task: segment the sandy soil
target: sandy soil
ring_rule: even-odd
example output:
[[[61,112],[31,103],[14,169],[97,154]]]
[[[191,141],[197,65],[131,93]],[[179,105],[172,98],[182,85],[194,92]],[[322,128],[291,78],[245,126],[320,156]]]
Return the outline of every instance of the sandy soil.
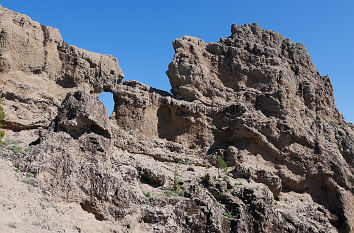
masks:
[[[93,215],[82,210],[79,204],[74,203],[68,204],[60,203],[56,203],[51,199],[50,194],[45,192],[43,188],[37,187],[35,179],[29,174],[23,173],[12,166],[10,162],[0,158],[0,232],[5,233],[21,232],[30,233],[58,232],[62,233],[111,232],[118,227],[107,221],[101,222],[95,219]]]

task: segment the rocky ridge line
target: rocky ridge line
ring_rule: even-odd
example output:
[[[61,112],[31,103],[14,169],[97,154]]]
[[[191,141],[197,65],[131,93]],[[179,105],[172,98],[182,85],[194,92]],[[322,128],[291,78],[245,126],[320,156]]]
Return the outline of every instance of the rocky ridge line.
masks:
[[[53,200],[79,204],[83,211],[93,214],[97,221],[106,226],[102,232],[220,232],[354,232],[353,184],[354,126],[344,120],[334,104],[333,90],[329,77],[319,75],[305,47],[269,30],[263,30],[256,24],[231,27],[231,36],[216,43],[205,43],[200,39],[188,36],[173,41],[175,56],[167,72],[172,88],[172,95],[134,81],[121,82],[123,75],[115,58],[86,51],[66,44],[57,30],[34,22],[27,16],[0,7],[0,89],[6,116],[4,126],[7,131],[7,146],[3,146],[2,157],[12,161],[16,168],[33,176],[37,185],[53,195]],[[114,112],[110,118],[103,105],[97,98],[101,91],[113,92],[115,103]],[[218,156],[227,162],[228,170],[224,173],[215,167]],[[15,150],[11,145],[26,148],[22,151]],[[72,232],[81,232],[79,225]],[[113,227],[118,222],[120,227]]]

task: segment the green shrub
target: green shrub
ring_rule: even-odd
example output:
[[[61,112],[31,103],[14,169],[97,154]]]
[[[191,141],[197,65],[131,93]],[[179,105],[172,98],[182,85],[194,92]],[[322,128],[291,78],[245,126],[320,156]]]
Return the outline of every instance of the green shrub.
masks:
[[[218,156],[217,159],[218,175],[219,173],[219,169],[220,169],[225,173],[227,173],[227,169],[228,170],[226,162],[223,160],[221,156]]]
[[[3,146],[8,146],[11,142],[7,140],[8,141],[0,141],[0,145]]]
[[[9,148],[9,149],[15,153],[21,152],[22,148],[23,147],[17,146],[13,146]]]
[[[146,201],[148,204],[154,200],[154,199],[150,192],[143,192],[144,196],[146,197]]]
[[[165,192],[166,195],[170,197],[177,197],[177,194],[174,192],[170,190],[169,190]]]
[[[231,221],[233,221],[237,220],[237,217],[235,216],[230,212],[225,212],[224,215],[226,217],[226,221],[229,223],[231,223]]]
[[[180,183],[180,178],[179,174],[177,170],[177,168],[175,168],[174,172],[173,183],[171,189],[170,187],[170,191],[174,193],[179,196],[184,196],[184,192],[185,191],[181,190]]]
[[[329,124],[336,128],[338,128],[338,123],[333,121],[330,121]]]
[[[180,179],[179,174],[177,170],[177,168],[175,168],[174,173],[173,183],[173,187],[172,188],[174,192],[176,192],[180,191]]]

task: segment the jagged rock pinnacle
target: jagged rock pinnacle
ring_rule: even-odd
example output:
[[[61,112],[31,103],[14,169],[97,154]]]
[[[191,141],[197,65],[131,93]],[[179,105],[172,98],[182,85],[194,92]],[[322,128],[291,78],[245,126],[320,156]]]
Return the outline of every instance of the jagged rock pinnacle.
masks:
[[[172,42],[176,54],[166,71],[172,87],[172,95],[135,81],[121,82],[123,75],[116,58],[87,51],[65,43],[57,29],[44,26],[25,16],[0,7],[0,95],[6,116],[3,125],[7,133],[6,142],[0,145],[1,153],[0,166],[4,172],[0,178],[0,199],[4,203],[0,208],[0,228],[7,232],[17,229],[21,231],[52,232],[60,231],[91,232],[353,232],[354,226],[354,126],[345,122],[335,105],[332,86],[329,77],[319,75],[305,47],[299,43],[294,43],[275,32],[262,29],[256,24],[232,25],[230,36],[212,44],[187,35]],[[113,115],[109,117],[103,105],[97,98],[102,91],[112,91],[115,103]],[[24,176],[32,191],[28,193],[20,180]],[[13,175],[6,160],[11,162],[19,175]],[[218,161],[224,161],[228,167],[218,168]],[[11,216],[19,216],[20,221],[12,222]],[[53,206],[61,211],[50,211]],[[71,203],[69,208],[61,203]]]

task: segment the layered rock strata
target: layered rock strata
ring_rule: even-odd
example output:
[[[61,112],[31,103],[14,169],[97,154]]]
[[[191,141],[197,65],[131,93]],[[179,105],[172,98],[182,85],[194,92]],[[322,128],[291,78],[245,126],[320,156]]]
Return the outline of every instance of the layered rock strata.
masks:
[[[334,104],[333,90],[329,77],[320,75],[303,45],[294,43],[275,32],[262,29],[256,24],[231,27],[231,36],[216,43],[206,43],[189,35],[174,41],[175,56],[167,72],[172,87],[171,94],[134,81],[122,82],[123,74],[115,58],[86,51],[66,44],[57,30],[32,21],[29,17],[0,8],[0,89],[6,116],[3,125],[7,132],[6,145],[2,146],[2,157],[13,162],[16,168],[33,176],[33,185],[53,195],[53,201],[75,203],[84,211],[93,214],[99,226],[106,223],[104,231],[119,232],[354,232],[354,178],[353,174],[354,140],[354,124],[346,123]],[[103,105],[97,98],[102,91],[113,92],[115,104],[113,115],[109,117]],[[219,156],[227,163],[227,170],[216,167]],[[25,150],[14,150],[20,144]],[[80,233],[80,226],[72,229]],[[27,221],[29,229],[32,223]]]

